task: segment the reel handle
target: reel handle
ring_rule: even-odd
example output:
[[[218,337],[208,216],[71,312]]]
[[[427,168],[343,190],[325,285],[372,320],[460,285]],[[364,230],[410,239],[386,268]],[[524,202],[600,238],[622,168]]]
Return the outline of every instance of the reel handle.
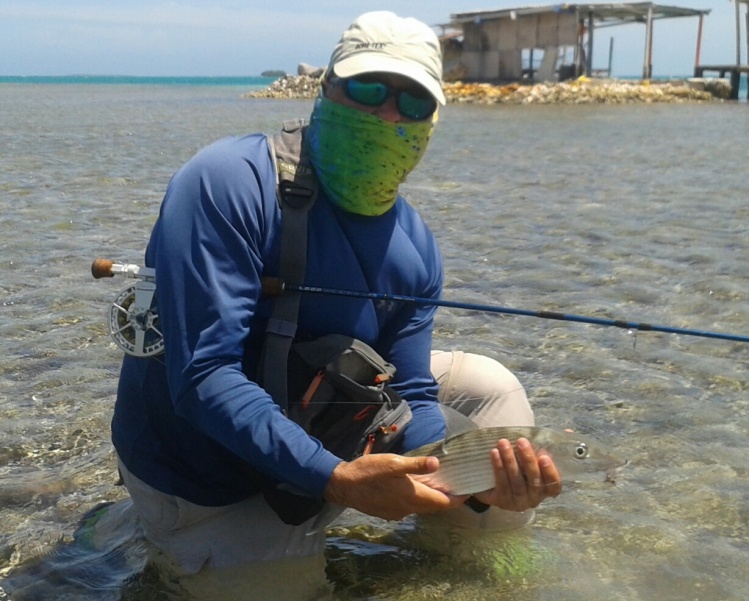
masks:
[[[149,281],[155,281],[155,269],[132,264],[120,264],[113,261],[101,258],[96,258],[92,263],[91,268],[91,272],[94,278],[98,279],[120,275],[129,278],[139,279]]]

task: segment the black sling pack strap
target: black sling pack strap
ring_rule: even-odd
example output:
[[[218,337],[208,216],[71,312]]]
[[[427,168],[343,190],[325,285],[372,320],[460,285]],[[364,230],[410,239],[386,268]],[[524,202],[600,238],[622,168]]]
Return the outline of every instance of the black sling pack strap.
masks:
[[[260,383],[289,418],[301,425],[307,433],[321,441],[327,449],[348,461],[366,452],[382,452],[393,447],[410,415],[407,403],[387,385],[395,373],[395,367],[385,361],[368,345],[352,338],[333,334],[312,341],[294,342],[301,292],[285,290],[271,277],[263,280],[263,291],[275,295],[273,311],[267,324],[259,377]],[[278,200],[282,209],[282,219],[280,271],[281,282],[303,285],[306,269],[308,214],[319,193],[318,182],[306,151],[304,120],[284,122],[282,131],[269,139],[269,149],[276,168]]]
[[[281,274],[284,281],[298,285],[303,284],[306,268],[307,244],[307,216],[318,195],[318,183],[307,155],[304,140],[305,123],[301,120],[284,122],[282,131],[268,139],[271,156],[275,164],[277,181],[277,195],[282,211],[281,256]],[[296,291],[286,291],[275,299],[273,313],[267,324],[261,372],[265,388],[286,414],[288,405],[287,378],[285,369],[278,367],[286,365],[290,347],[296,333],[298,313],[301,293]]]

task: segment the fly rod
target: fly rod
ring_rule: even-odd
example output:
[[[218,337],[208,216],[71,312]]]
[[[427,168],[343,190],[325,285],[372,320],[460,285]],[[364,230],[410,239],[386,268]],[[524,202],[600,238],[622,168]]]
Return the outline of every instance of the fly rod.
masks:
[[[527,310],[494,305],[469,303],[438,299],[423,298],[403,295],[394,295],[372,292],[359,292],[350,290],[326,288],[285,283],[273,278],[264,278],[263,291],[272,295],[281,294],[284,290],[323,295],[343,296],[382,301],[389,301],[454,308],[484,312],[535,317],[538,318],[591,324],[640,331],[648,331],[749,343],[749,336],[701,330],[690,329],[631,321],[595,317],[541,310]]]
[[[411,296],[358,291],[291,284],[276,278],[267,277],[262,280],[263,293],[272,296],[280,295],[285,291],[290,291],[313,294],[339,296],[373,300],[417,304],[493,313],[534,317],[538,318],[581,323],[640,331],[647,331],[749,343],[749,336],[701,330],[690,329],[631,321],[595,317],[541,310],[530,310],[484,304],[479,304]],[[103,259],[95,259],[92,265],[92,273],[95,278],[109,277],[120,275],[138,280],[144,280],[142,286],[150,285],[146,291],[139,291],[142,295],[148,293],[147,304],[127,299],[127,303],[115,303],[112,320],[116,323],[128,325],[136,323],[135,330],[144,329],[143,322],[150,326],[153,320],[145,319],[141,313],[150,307],[151,299],[155,285],[155,274],[152,269],[140,267],[136,265],[122,265]],[[145,317],[151,317],[149,312]]]

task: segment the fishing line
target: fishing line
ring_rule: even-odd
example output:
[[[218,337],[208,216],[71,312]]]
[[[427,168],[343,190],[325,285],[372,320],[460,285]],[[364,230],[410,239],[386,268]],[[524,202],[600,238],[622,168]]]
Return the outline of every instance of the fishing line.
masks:
[[[535,317],[545,319],[583,323],[639,331],[648,331],[749,343],[749,336],[711,331],[682,328],[641,322],[596,317],[542,310],[530,310],[484,304],[478,304],[438,299],[433,299],[402,295],[394,295],[372,292],[365,292],[300,285],[296,285],[268,279],[264,283],[263,290],[275,294],[282,293],[284,290],[315,294],[351,297],[382,301],[390,301],[478,311],[483,312]]]

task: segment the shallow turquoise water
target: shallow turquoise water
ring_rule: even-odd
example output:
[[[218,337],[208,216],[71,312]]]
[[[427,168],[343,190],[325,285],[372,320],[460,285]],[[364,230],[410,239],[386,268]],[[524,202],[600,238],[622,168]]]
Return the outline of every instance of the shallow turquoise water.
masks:
[[[132,524],[88,550],[73,537],[83,514],[103,501],[122,501],[108,429],[121,355],[106,334],[105,309],[124,282],[92,280],[88,267],[95,256],[139,263],[166,184],[173,171],[202,146],[225,134],[275,130],[282,120],[308,114],[308,101],[245,100],[236,86],[2,85],[0,91],[0,329],[4,344],[0,372],[0,574],[0,588],[32,573],[38,598],[61,598],[67,580],[75,587],[72,598],[158,599],[158,581],[150,571],[125,585],[123,577],[142,568],[143,549]],[[444,532],[449,553],[433,550],[410,521],[398,526],[348,517],[332,531],[328,549],[331,576],[341,600],[482,599],[584,600],[743,599],[749,583],[745,568],[749,555],[749,386],[746,375],[749,345],[530,318],[442,308],[435,336],[438,346],[488,353],[515,371],[526,386],[540,425],[574,429],[605,440],[633,462],[614,487],[570,487],[556,500],[544,503],[533,526],[480,541],[460,532]],[[445,256],[448,300],[616,318],[749,335],[749,205],[746,199],[746,103],[705,105],[642,105],[602,107],[445,107],[428,154],[403,189],[435,230]],[[89,563],[110,576],[105,583],[71,566]]]

